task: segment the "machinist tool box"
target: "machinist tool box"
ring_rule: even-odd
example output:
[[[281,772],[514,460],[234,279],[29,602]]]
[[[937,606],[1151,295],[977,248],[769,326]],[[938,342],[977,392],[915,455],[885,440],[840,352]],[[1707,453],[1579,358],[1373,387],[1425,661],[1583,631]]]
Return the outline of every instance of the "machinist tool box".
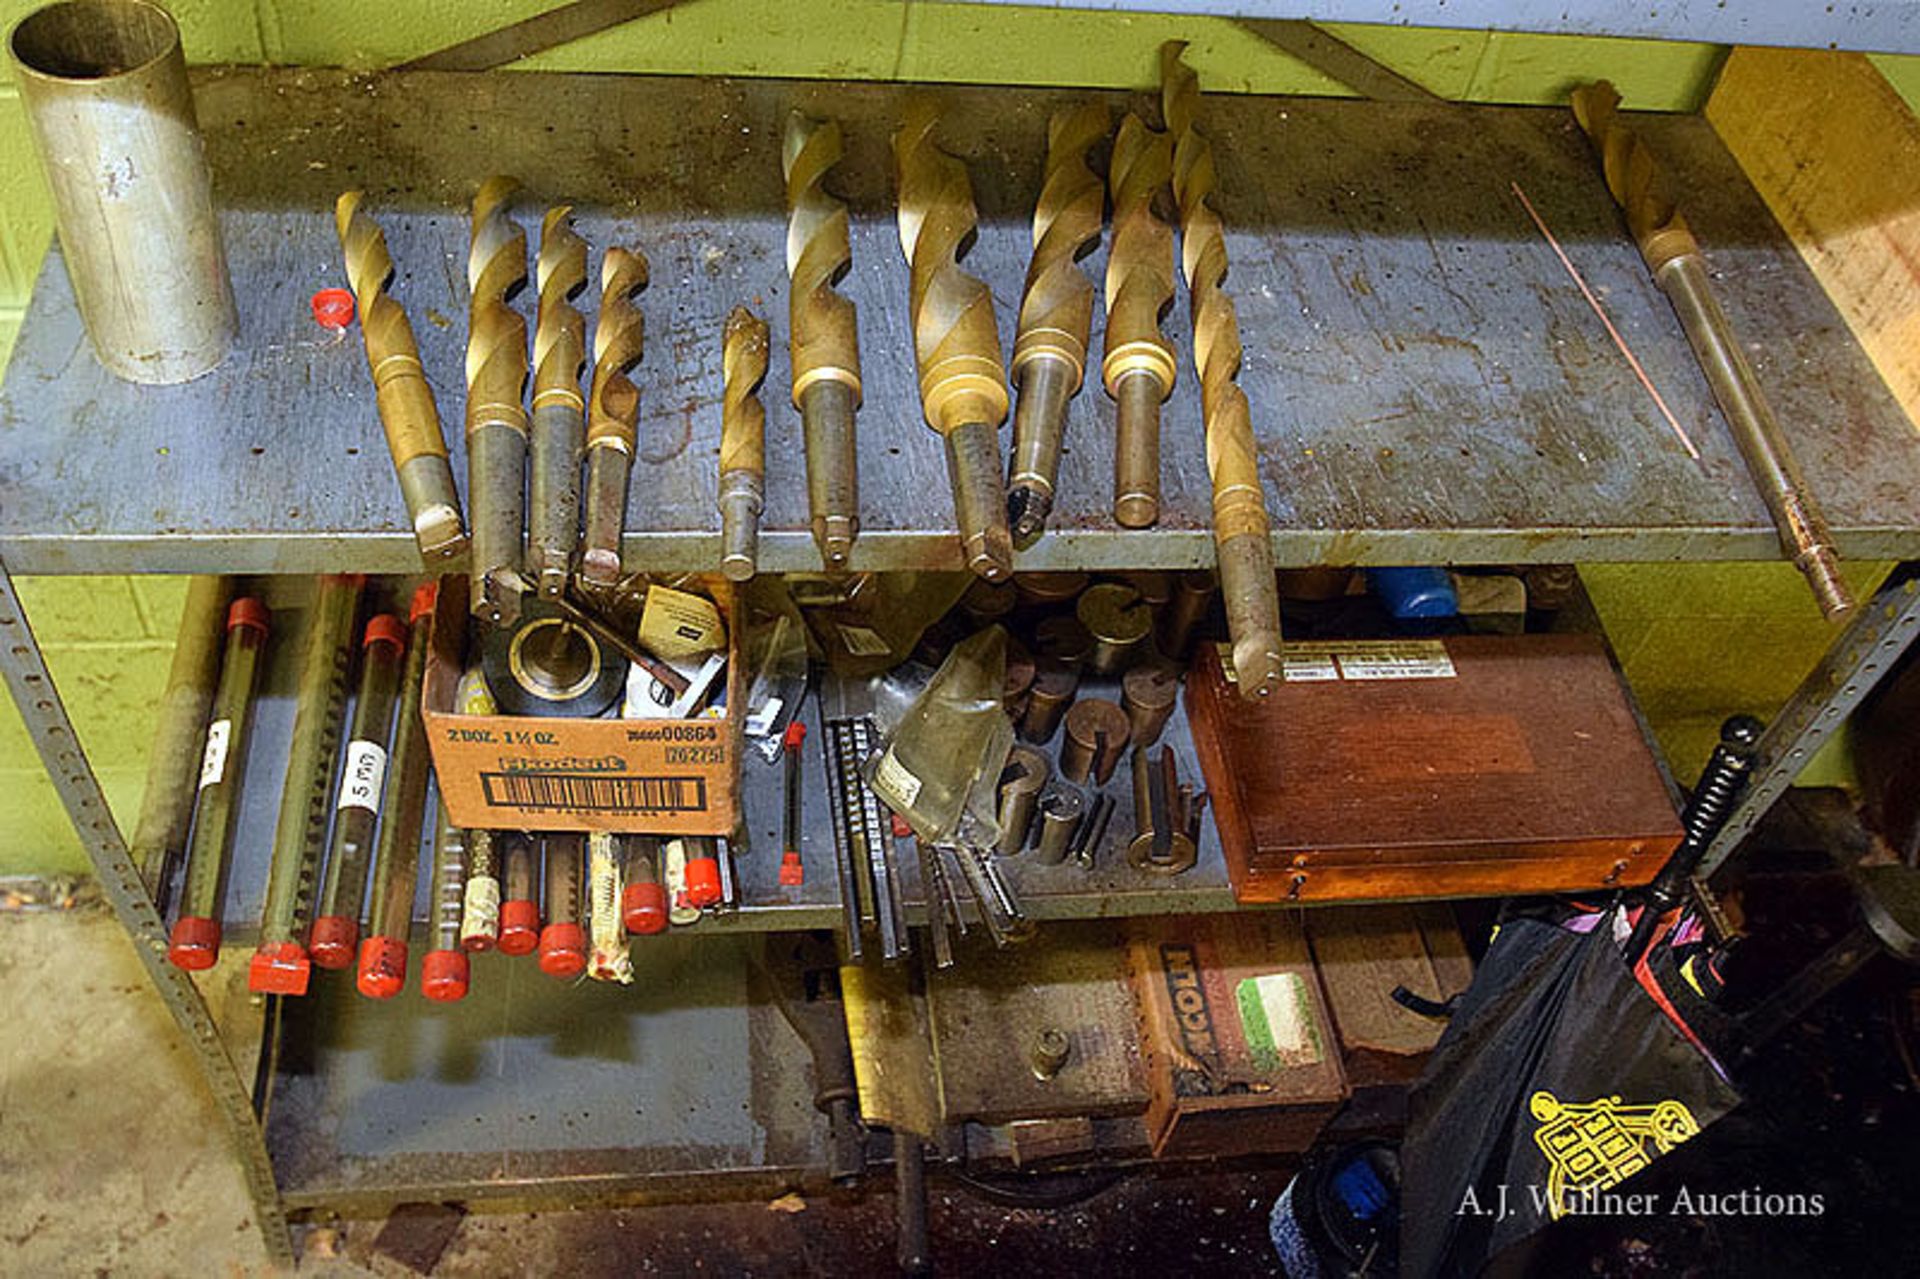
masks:
[[[731,584],[715,577],[708,591],[727,626],[724,713],[685,720],[461,715],[455,711],[456,687],[467,660],[468,596],[465,578],[443,578],[432,627],[422,706],[440,795],[454,824],[467,828],[732,836],[738,822],[744,680],[737,610]]]
[[[1195,736],[1236,898],[1244,902],[1408,899],[1575,891],[1636,885],[1650,880],[1683,833],[1672,798],[1601,640],[1583,635],[1532,634],[1287,645],[1284,680],[1258,704],[1242,701],[1216,646],[1202,646],[1186,689]]]

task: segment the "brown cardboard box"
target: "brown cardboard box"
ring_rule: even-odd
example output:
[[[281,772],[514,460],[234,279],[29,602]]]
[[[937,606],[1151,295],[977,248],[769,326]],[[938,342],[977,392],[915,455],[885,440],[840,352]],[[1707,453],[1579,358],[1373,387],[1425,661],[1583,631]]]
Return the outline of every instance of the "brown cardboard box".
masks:
[[[463,579],[444,578],[433,623],[422,704],[440,795],[454,823],[465,828],[635,832],[669,835],[732,835],[737,822],[744,681],[732,585],[716,578],[710,592],[727,623],[726,715],[681,721],[474,716],[453,714],[455,691],[465,658],[467,590]]]
[[[1318,976],[1299,924],[1287,914],[1260,914],[1156,918],[1136,926],[1129,948],[1142,1018],[1150,1098],[1146,1121],[1156,1157],[1305,1151],[1348,1093],[1341,1056]]]

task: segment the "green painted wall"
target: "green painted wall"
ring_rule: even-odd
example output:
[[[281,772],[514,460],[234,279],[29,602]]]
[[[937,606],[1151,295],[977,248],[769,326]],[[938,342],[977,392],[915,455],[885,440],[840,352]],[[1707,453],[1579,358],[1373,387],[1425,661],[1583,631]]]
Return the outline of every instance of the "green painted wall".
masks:
[[[1342,89],[1229,20],[881,0],[691,0],[667,11],[526,61],[525,69],[997,82],[1045,85],[1152,86],[1159,43],[1175,36],[1192,42],[1192,60],[1211,90],[1271,93],[1341,93]],[[182,601],[182,582],[157,577],[25,580],[20,586],[56,677],[122,821],[130,819],[143,776],[149,707],[164,684],[168,650]],[[1715,46],[1399,28],[1338,27],[1341,37],[1442,96],[1474,101],[1552,103],[1578,80],[1607,75],[1620,86],[1630,106],[1691,111],[1703,100],[1722,51]],[[172,0],[191,61],[375,67],[423,54],[551,7],[548,0]],[[1725,597],[1767,619],[1767,640],[1780,646],[1761,689],[1714,682],[1711,697],[1674,700],[1682,689],[1700,689],[1701,643],[1664,644],[1672,629],[1633,612],[1647,601],[1671,601],[1664,569],[1605,570],[1596,591],[1632,640],[1627,660],[1685,774],[1703,723],[1787,686],[1817,651],[1820,633],[1789,570],[1692,570],[1686,598],[1698,601],[1699,634],[1727,638],[1727,627],[1746,632],[1752,612],[1733,618],[1715,601]],[[9,75],[0,65],[0,366],[4,362],[52,231],[45,193]],[[0,873],[78,869],[84,864],[9,701],[0,698],[0,785],[11,800],[0,834]],[[1878,60],[1910,102],[1920,95],[1920,58]],[[0,0],[0,27],[10,28],[37,0]]]

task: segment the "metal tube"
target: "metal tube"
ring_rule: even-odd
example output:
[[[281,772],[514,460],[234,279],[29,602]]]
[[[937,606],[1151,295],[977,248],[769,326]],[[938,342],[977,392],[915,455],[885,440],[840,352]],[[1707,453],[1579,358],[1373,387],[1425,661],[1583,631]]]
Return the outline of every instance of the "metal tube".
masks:
[[[1007,510],[1001,478],[996,427],[986,423],[963,423],[945,435],[947,459],[963,553],[968,569],[990,582],[1005,580],[1012,572],[1012,544],[1007,522]]]
[[[422,684],[428,654],[427,629],[434,606],[435,586],[430,582],[418,590],[413,599],[405,665],[402,673],[392,755],[392,782],[374,853],[372,897],[368,914],[368,932],[359,949],[357,988],[369,998],[391,998],[404,987],[424,821],[430,761],[421,704]]]
[[[235,587],[231,577],[197,576],[191,580],[159,713],[140,810],[128,850],[163,913],[164,893],[174,864],[184,853],[192,821],[196,772],[218,680],[223,631],[222,624]]]
[[[319,580],[297,676],[295,716],[276,826],[259,944],[249,966],[249,990],[263,993],[305,995],[310,977],[310,959],[304,943],[307,919],[313,904],[317,865],[326,842],[334,766],[344,720],[356,619],[365,578],[358,575],[328,575]]]
[[[1751,477],[1775,523],[1784,552],[1806,578],[1826,619],[1844,618],[1856,605],[1840,570],[1832,533],[1745,355],[1710,285],[1701,255],[1686,252],[1660,265],[1654,277],[1668,296],[1725,417]]]
[[[15,26],[9,44],[14,77],[51,190],[63,256],[86,332],[101,364],[113,375],[136,383],[173,384],[193,379],[219,364],[237,333],[236,311],[177,25],[162,7],[143,0],[77,0],[42,7]]]
[[[1023,549],[1033,544],[1043,532],[1054,502],[1068,404],[1080,381],[1080,372],[1066,359],[1041,355],[1030,359],[1020,370],[1014,421],[1014,441],[1008,488],[1008,516],[1014,544]]]
[[[859,530],[857,440],[855,424],[858,388],[836,378],[820,378],[802,392],[801,407],[811,527],[827,569],[844,569]]]
[[[209,968],[217,961],[221,935],[220,909],[226,871],[238,810],[238,788],[246,756],[250,713],[260,660],[268,632],[268,611],[258,599],[248,596],[235,601],[228,611],[226,643],[212,722],[208,726],[200,767],[196,818],[187,855],[181,909],[170,936],[169,959],[179,968],[193,970]]]

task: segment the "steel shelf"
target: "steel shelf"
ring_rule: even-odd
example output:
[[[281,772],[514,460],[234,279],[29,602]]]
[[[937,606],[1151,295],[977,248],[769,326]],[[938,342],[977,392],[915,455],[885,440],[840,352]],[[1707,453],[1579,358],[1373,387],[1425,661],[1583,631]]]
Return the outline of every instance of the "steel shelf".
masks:
[[[846,287],[859,305],[865,379],[860,569],[957,567],[938,439],[921,421],[905,314],[907,283],[893,219],[887,141],[908,86],[648,77],[343,73],[247,69],[201,72],[197,88],[241,309],[242,343],[216,372],[180,388],[135,388],[108,377],[88,355],[57,253],[40,278],[0,396],[0,549],[15,572],[407,572],[418,564],[379,431],[358,334],[330,339],[309,318],[309,294],[343,282],[329,207],[341,188],[365,185],[388,232],[459,471],[466,200],[484,172],[514,171],[542,198],[573,200],[595,251],[618,239],[652,257],[640,448],[629,514],[631,562],[665,570],[713,566],[721,322],[733,304],[756,305],[773,325],[764,570],[812,570],[796,415],[788,404],[779,125],[792,107],[841,118],[850,146],[839,181],[854,205],[854,261]],[[1561,110],[1210,95],[1203,119],[1216,140],[1262,465],[1282,564],[1776,558],[1776,539],[1672,314],[1623,231],[1583,137]],[[1753,344],[1760,375],[1849,556],[1920,559],[1920,438],[1731,157],[1701,119],[1649,116],[1640,122],[1675,174],[1737,330]],[[1178,568],[1209,563],[1208,499],[1195,384],[1186,360],[1165,417],[1163,521],[1150,533],[1118,530],[1107,515],[1112,406],[1096,383],[1073,402],[1057,530],[1020,558],[1021,568]],[[1091,96],[1151,112],[1147,96],[952,86],[926,90],[949,108],[944,138],[969,160],[984,221],[969,266],[993,283],[1004,344],[1010,344],[1049,112]],[[1519,181],[1573,256],[1704,455],[1690,462],[1509,190]],[[1168,325],[1183,353],[1190,343],[1183,304]]]

